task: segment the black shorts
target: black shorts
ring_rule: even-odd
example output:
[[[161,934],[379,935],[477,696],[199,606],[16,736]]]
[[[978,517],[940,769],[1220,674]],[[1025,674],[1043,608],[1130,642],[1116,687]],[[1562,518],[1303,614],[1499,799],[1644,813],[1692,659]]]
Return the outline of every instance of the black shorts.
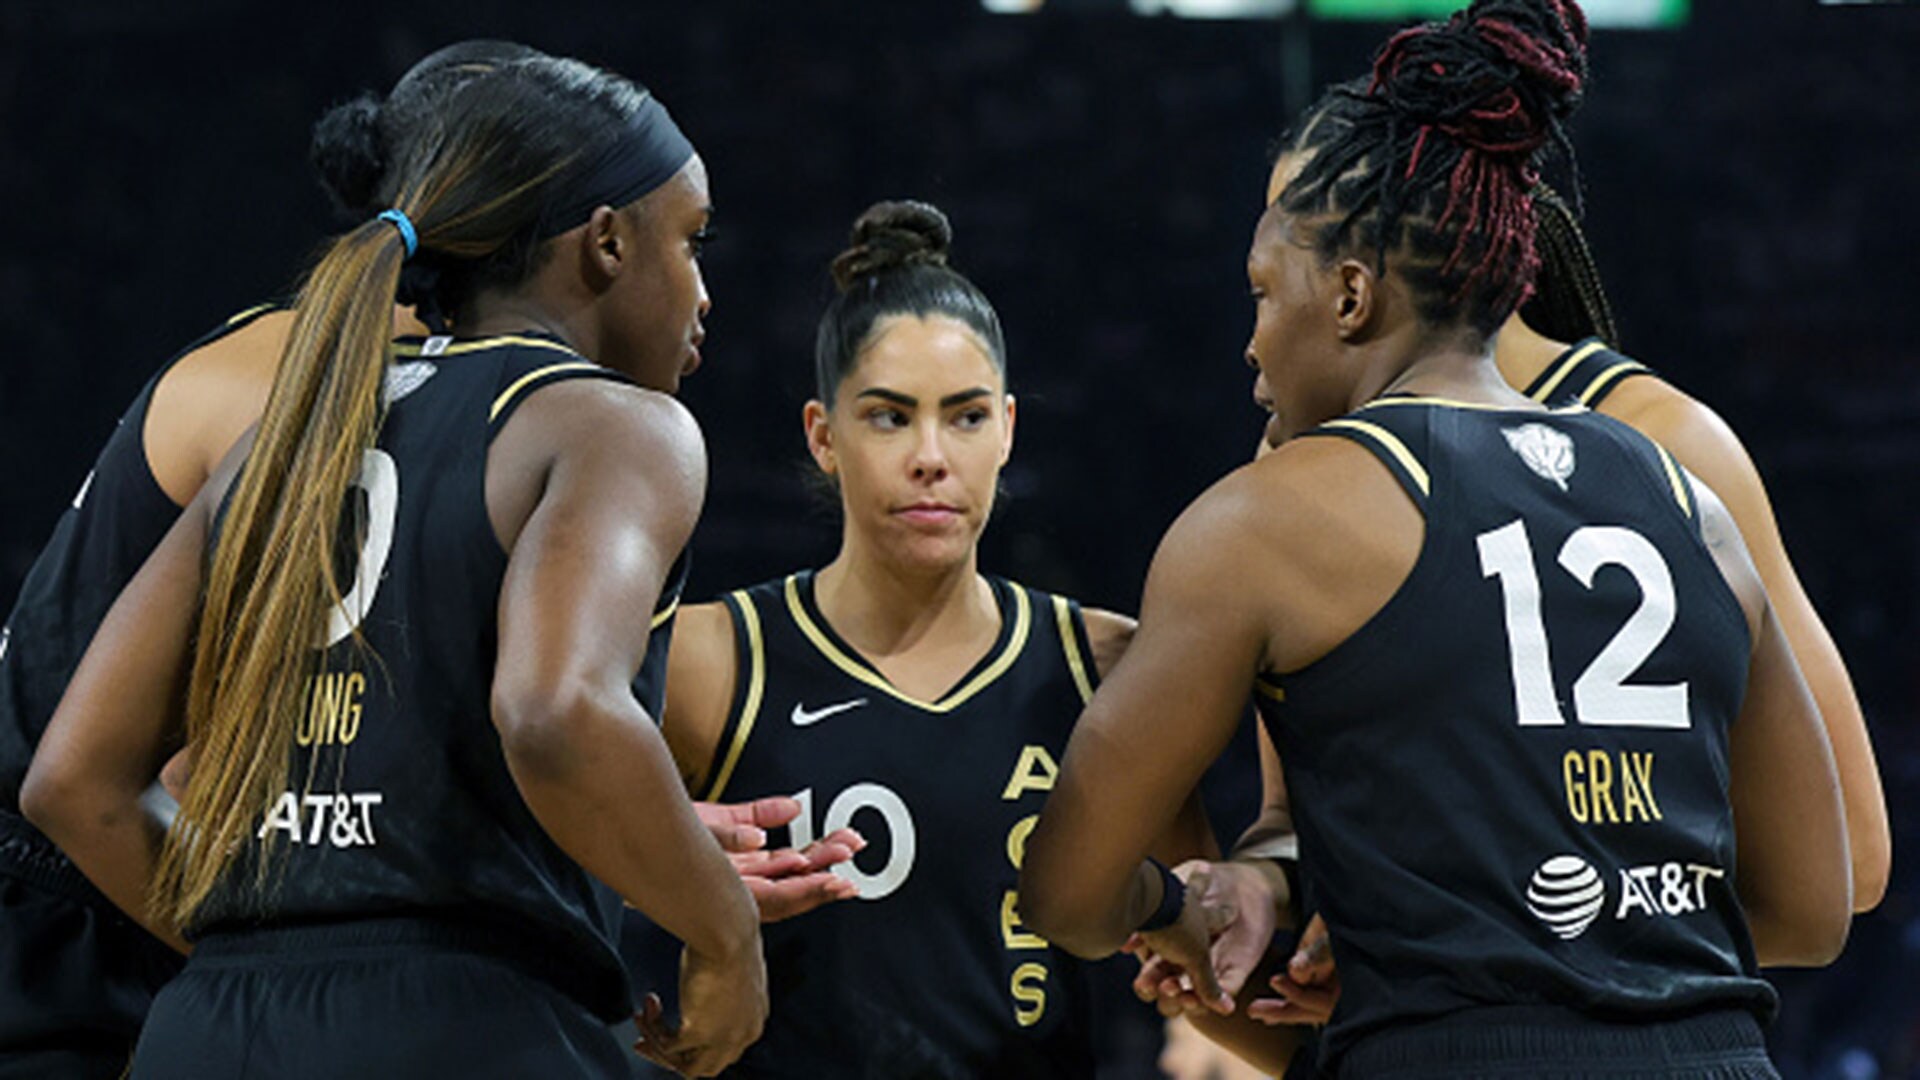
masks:
[[[1341,1056],[1338,1067],[1341,1080],[1412,1080],[1427,1077],[1553,1080],[1624,1080],[1628,1078],[1686,1078],[1690,1080],[1780,1080],[1768,1057],[1760,1025],[1751,1013],[1737,1008],[1705,1012],[1674,1020],[1607,1023],[1560,1009],[1537,1007],[1501,1007],[1465,1010],[1435,1021],[1386,1030],[1366,1037]]]
[[[113,907],[52,844],[15,815],[0,812],[0,1080],[112,1080],[123,1074],[142,1023],[157,991],[180,967],[183,959]]]
[[[183,971],[159,996],[139,1041],[131,1076],[140,1080],[237,1080],[244,1078],[335,1080],[342,1077],[457,1077],[468,1080],[544,1077],[628,1077],[633,1053],[580,1001],[479,941],[469,946],[431,920],[387,918],[206,936]]]

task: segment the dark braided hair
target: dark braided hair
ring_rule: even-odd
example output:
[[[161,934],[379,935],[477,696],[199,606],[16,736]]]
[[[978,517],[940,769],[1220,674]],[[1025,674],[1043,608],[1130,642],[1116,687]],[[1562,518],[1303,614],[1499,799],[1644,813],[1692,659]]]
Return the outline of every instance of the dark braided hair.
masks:
[[[1323,261],[1354,249],[1371,250],[1382,273],[1390,251],[1414,294],[1416,311],[1429,324],[1461,321],[1488,335],[1527,298],[1536,267],[1534,211],[1529,193],[1539,181],[1538,164],[1549,150],[1573,158],[1565,124],[1579,104],[1586,77],[1586,21],[1575,0],[1477,0],[1445,22],[1419,25],[1397,33],[1378,52],[1371,77],[1337,86],[1307,112],[1300,134],[1286,144],[1287,152],[1311,155],[1276,201],[1287,213],[1311,219],[1305,224]]]
[[[1538,225],[1534,245],[1540,261],[1532,295],[1519,310],[1528,325],[1548,337],[1568,343],[1595,336],[1614,348],[1620,347],[1619,332],[1595,262],[1574,211],[1552,188],[1542,184],[1531,193]]]
[[[1005,377],[1006,351],[1000,323],[988,298],[966,277],[947,264],[954,233],[944,213],[928,203],[913,201],[884,201],[867,208],[853,224],[848,247],[830,265],[837,293],[823,314],[817,331],[815,352],[818,399],[831,408],[840,381],[852,371],[877,322],[891,315],[943,315],[970,327],[986,345],[991,363]]]

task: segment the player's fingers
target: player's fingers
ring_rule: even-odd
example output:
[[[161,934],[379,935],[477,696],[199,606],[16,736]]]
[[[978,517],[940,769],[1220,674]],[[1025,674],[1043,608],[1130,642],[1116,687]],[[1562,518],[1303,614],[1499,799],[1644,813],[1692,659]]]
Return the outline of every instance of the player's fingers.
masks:
[[[1168,979],[1177,977],[1179,973],[1178,967],[1148,952],[1142,957],[1142,966],[1132,983],[1136,996],[1142,1001],[1151,1001],[1158,997],[1161,984]]]
[[[756,799],[744,805],[747,816],[747,821],[764,829],[774,828],[786,825],[798,818],[803,808],[798,799],[782,796],[773,796]]]
[[[756,901],[763,924],[777,922],[809,912],[827,904],[852,898],[858,894],[857,886],[827,870],[777,879],[751,878],[744,879]]]
[[[1196,962],[1186,968],[1186,976],[1202,1003],[1208,1008],[1222,1015],[1230,1015],[1234,1007],[1233,998],[1222,991],[1209,958],[1203,955]]]
[[[1306,1023],[1311,1022],[1300,1015],[1300,1011],[1285,999],[1259,998],[1248,1003],[1245,1008],[1246,1014],[1252,1019],[1269,1026],[1294,1023]]]
[[[866,846],[866,840],[857,831],[843,828],[806,846],[800,852],[808,861],[809,869],[820,870],[851,860],[855,854]]]
[[[694,806],[697,816],[710,827],[721,825],[753,825],[764,829],[786,825],[798,817],[801,810],[800,802],[790,797],[772,796],[739,803],[695,802]]]
[[[856,853],[867,846],[867,841],[862,833],[852,827],[842,827],[831,832],[815,843],[824,844],[834,844],[845,848]]]
[[[755,851],[729,854],[737,873],[744,877],[778,878],[806,871],[810,868],[810,861],[806,855],[789,848],[770,851]]]
[[[1304,986],[1284,976],[1276,976],[1271,981],[1271,985],[1290,1005],[1311,1022],[1322,1022],[1331,1015],[1339,994],[1338,987]]]
[[[766,833],[758,827],[750,824],[708,822],[708,829],[723,851],[733,854],[750,853],[765,847]]]
[[[1317,914],[1310,919],[1288,964],[1288,974],[1296,981],[1306,986],[1328,981],[1335,974],[1330,935],[1323,920]]]
[[[1230,997],[1237,996],[1264,952],[1264,943],[1251,940],[1242,940],[1243,935],[1236,932],[1229,932],[1216,939],[1210,949],[1210,955],[1217,980],[1223,992]]]

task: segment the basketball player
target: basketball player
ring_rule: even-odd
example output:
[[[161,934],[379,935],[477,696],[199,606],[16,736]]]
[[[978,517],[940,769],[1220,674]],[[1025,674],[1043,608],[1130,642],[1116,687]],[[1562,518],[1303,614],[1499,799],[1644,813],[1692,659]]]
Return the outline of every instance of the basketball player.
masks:
[[[436,132],[401,155],[383,193],[392,207],[339,238],[306,280],[259,432],[215,472],[108,614],[47,731],[21,792],[22,808],[121,909],[176,946],[197,945],[185,971],[158,994],[135,1054],[134,1076],[626,1075],[631,1057],[606,1027],[632,1000],[614,943],[624,899],[686,941],[680,987],[684,1024],[658,1047],[690,1075],[717,1073],[759,1033],[766,1001],[755,904],[682,792],[664,745],[630,687],[666,654],[648,632],[671,607],[705,483],[699,429],[669,394],[698,363],[707,298],[697,259],[710,212],[704,166],[656,99],[620,77],[572,61],[534,57],[477,76],[451,96]],[[392,303],[405,267],[432,270],[416,300],[449,315],[462,334],[391,346]],[[182,739],[196,747],[177,826],[164,833],[139,811],[141,794]]]
[[[1608,347],[1619,335],[1585,235],[1571,206],[1543,184],[1532,192],[1538,225],[1534,247],[1541,260],[1532,297],[1502,326],[1494,356],[1507,383],[1552,406],[1580,404],[1619,418],[1670,450],[1676,461],[1720,495],[1742,534],[1829,733],[1845,800],[1856,912],[1868,911],[1880,902],[1890,869],[1890,839],[1884,797],[1870,738],[1845,665],[1790,564],[1759,475],[1739,439],[1709,407],[1662,380],[1649,368]],[[1245,976],[1257,967],[1286,891],[1258,858],[1236,858],[1232,864],[1211,863],[1208,885],[1212,902],[1234,913],[1226,932],[1216,937],[1209,956],[1224,991],[1237,995]],[[1322,1023],[1338,988],[1321,922],[1311,922],[1299,956],[1271,980],[1278,997],[1248,1001],[1246,1014],[1265,1022]],[[1186,1011],[1205,1030],[1233,1038],[1221,1021],[1197,1015],[1202,1007],[1171,966],[1145,958],[1135,989],[1167,1012]],[[1248,850],[1292,833],[1278,761],[1263,733],[1261,739],[1269,805],[1238,847]],[[1285,158],[1276,163],[1267,198],[1272,201],[1289,169]],[[1757,961],[1766,967],[1773,959],[1762,952]]]
[[[934,206],[880,202],[861,215],[832,269],[838,292],[821,320],[815,344],[817,395],[802,411],[809,453],[837,489],[844,524],[841,550],[830,563],[683,609],[671,653],[665,734],[690,788],[705,799],[794,794],[805,808],[793,825],[795,844],[851,823],[860,825],[870,846],[837,872],[859,890],[857,899],[766,930],[773,1012],[767,1031],[729,1076],[1087,1077],[1094,1063],[1083,967],[1024,925],[1015,884],[1027,834],[1054,779],[1071,724],[1131,634],[1132,620],[979,572],[977,551],[1013,441],[1015,414],[1000,323],[986,295],[947,263],[952,229]],[[1211,845],[1197,803],[1188,802],[1166,849],[1197,852]]]
[[[120,915],[57,849],[16,813],[18,785],[73,669],[110,604],[239,436],[261,413],[292,322],[292,312],[267,304],[239,314],[162,366],[136,398],[29,574],[0,638],[0,883],[0,958],[0,1077],[119,1077],[154,992],[179,966],[178,956]],[[445,47],[414,64],[383,101],[367,95],[331,109],[315,128],[311,155],[323,187],[346,225],[373,216],[385,172],[457,87],[503,63],[542,54],[525,46],[502,41],[468,41]],[[841,884],[823,868],[851,853],[828,841],[805,853],[762,850],[765,829],[783,825],[799,812],[792,800],[766,800],[752,804],[698,807],[754,893],[765,919],[788,917],[830,900]],[[426,333],[410,308],[399,307],[394,322],[402,332]],[[659,688],[635,685],[643,703],[657,713]],[[165,777],[174,788],[186,774],[185,753]]]
[[[1825,732],[1729,515],[1659,447],[1603,415],[1545,408],[1506,387],[1491,357],[1491,337],[1524,297],[1534,262],[1530,192],[1539,150],[1558,143],[1584,79],[1584,18],[1569,0],[1481,0],[1451,21],[1402,32],[1380,53],[1372,82],[1339,88],[1312,110],[1291,149],[1298,162],[1259,224],[1248,263],[1258,314],[1249,353],[1274,404],[1269,455],[1218,483],[1174,525],[1155,560],[1135,644],[1078,725],[1059,783],[1031,839],[1021,887],[1031,923],[1080,955],[1103,955],[1139,926],[1162,953],[1208,939],[1208,913],[1185,903],[1180,879],[1139,855],[1230,734],[1238,702],[1253,688],[1287,769],[1306,897],[1332,930],[1344,989],[1322,1055],[1343,1076],[1513,1073],[1774,1076],[1758,1031],[1775,998],[1755,973],[1754,948],[1803,963],[1827,962],[1843,944],[1852,897],[1844,818]],[[1231,1009],[1206,974],[1204,945],[1182,953],[1210,1005]]]
[[[1807,680],[1833,748],[1846,810],[1856,913],[1872,910],[1884,896],[1890,873],[1891,836],[1883,788],[1863,713],[1842,657],[1804,589],[1787,554],[1764,485],[1741,440],[1712,409],[1611,346],[1620,340],[1584,235],[1569,205],[1545,189],[1534,194],[1540,224],[1536,246],[1543,262],[1538,294],[1501,328],[1495,357],[1505,380],[1534,399],[1555,407],[1578,403],[1619,419],[1668,449],[1678,463],[1715,491],[1734,519],[1797,662]]]

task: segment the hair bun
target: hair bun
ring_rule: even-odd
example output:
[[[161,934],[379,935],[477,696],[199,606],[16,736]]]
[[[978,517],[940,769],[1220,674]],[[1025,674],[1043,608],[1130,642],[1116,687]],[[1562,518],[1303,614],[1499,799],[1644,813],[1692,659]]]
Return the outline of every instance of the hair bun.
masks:
[[[878,202],[861,214],[852,227],[848,248],[833,259],[831,271],[838,290],[846,293],[857,282],[874,275],[917,265],[945,267],[954,234],[945,214],[932,205],[916,200]]]
[[[1492,154],[1529,157],[1549,140],[1552,127],[1567,120],[1579,106],[1587,75],[1587,22],[1576,0],[1477,0],[1447,21],[1415,27],[1392,37],[1376,58],[1371,91],[1412,122],[1441,130],[1470,148]]]
[[[309,154],[322,185],[336,209],[352,219],[371,215],[377,191],[388,165],[387,149],[380,128],[381,101],[368,92],[328,110],[314,126]]]

